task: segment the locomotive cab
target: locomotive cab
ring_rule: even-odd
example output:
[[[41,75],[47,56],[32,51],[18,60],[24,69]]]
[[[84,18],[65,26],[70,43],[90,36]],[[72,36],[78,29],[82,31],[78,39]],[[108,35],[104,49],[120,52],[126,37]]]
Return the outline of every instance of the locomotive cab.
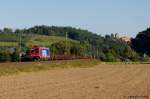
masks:
[[[35,60],[33,61],[38,60],[49,60],[50,58],[50,52],[49,48],[45,47],[35,46],[31,48],[27,51],[27,56],[28,56],[30,60]]]

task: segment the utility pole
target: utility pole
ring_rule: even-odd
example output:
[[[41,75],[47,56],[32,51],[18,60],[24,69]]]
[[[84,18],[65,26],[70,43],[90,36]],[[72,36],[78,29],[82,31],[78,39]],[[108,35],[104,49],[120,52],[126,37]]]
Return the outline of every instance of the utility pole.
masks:
[[[20,63],[21,61],[22,51],[21,53],[22,49],[22,44],[21,46],[22,42],[22,32],[20,32],[19,35],[19,59]]]
[[[54,36],[52,36],[52,44],[51,43],[52,51],[53,51],[52,54],[52,60],[54,60],[55,55],[53,54],[55,54],[54,50],[54,46],[52,46],[53,42],[54,42]]]
[[[66,53],[64,54],[67,54],[68,48],[67,50],[67,45],[68,37],[68,33],[66,31],[66,40],[65,44],[66,42],[65,47]]]

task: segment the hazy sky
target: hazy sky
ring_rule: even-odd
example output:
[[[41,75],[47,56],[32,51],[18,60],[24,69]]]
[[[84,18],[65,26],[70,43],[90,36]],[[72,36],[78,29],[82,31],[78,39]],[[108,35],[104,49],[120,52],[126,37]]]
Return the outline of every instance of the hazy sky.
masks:
[[[150,0],[0,0],[0,28],[6,27],[10,27],[14,29],[19,28],[27,28],[36,25],[49,25],[68,26],[79,27],[85,29],[87,29],[93,32],[98,33],[102,35],[113,33],[118,33],[122,35],[134,36],[139,32],[146,29],[146,28],[150,27]]]

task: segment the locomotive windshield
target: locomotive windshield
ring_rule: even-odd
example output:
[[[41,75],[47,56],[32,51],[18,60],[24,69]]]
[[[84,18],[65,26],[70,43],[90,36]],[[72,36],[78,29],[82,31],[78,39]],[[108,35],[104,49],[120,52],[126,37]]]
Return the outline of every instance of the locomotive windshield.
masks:
[[[33,54],[39,53],[39,50],[37,49],[32,49],[31,52]]]
[[[45,57],[49,56],[49,50],[47,49],[43,49],[42,52],[42,56]]]

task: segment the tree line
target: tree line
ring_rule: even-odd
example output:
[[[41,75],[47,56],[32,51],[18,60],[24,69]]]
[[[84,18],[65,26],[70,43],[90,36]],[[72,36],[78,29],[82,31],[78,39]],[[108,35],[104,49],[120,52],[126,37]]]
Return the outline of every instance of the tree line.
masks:
[[[130,43],[128,43],[122,40],[115,37],[115,34],[112,34],[104,36],[99,35],[95,33],[93,33],[87,30],[72,28],[74,27],[65,27],[51,26],[47,26],[44,25],[40,26],[35,26],[31,28],[25,29],[16,29],[14,32],[13,30],[9,28],[5,28],[2,30],[0,30],[0,41],[4,41],[19,42],[19,37],[21,34],[22,40],[21,45],[23,46],[21,50],[26,51],[25,49],[27,49],[26,42],[27,41],[33,38],[29,38],[35,35],[36,34],[51,36],[55,36],[66,37],[66,36],[71,39],[78,41],[78,43],[70,42],[69,41],[66,47],[66,42],[57,42],[52,44],[48,46],[51,50],[51,53],[56,54],[63,54],[67,53],[73,55],[91,56],[91,57],[99,59],[103,61],[113,62],[118,61],[149,61],[150,51],[149,42],[150,44],[150,29],[148,29],[139,33],[136,37],[132,39]],[[6,62],[8,57],[10,57],[11,58],[7,60],[10,61],[18,61],[19,52],[19,48],[16,47],[12,52],[6,51],[8,52],[3,52],[3,50],[0,51],[0,57],[4,57],[5,55]],[[5,60],[0,58],[0,62]],[[1,47],[1,49],[5,49],[6,48]]]

